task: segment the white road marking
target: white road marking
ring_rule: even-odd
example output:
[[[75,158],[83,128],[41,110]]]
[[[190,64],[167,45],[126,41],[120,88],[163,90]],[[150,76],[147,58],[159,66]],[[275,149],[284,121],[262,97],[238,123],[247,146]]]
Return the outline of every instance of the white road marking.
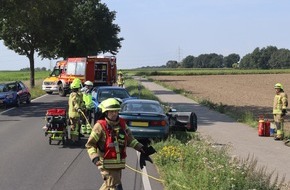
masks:
[[[14,107],[10,108],[2,112],[0,112],[0,114],[6,113],[7,112],[11,110],[16,108],[17,107]],[[30,101],[32,102],[45,96],[47,96],[47,94],[45,94],[32,100]]]
[[[144,190],[152,190],[149,179],[147,171],[146,166],[144,166],[142,170],[143,173],[147,174],[147,175],[143,175],[142,174],[142,179]],[[139,157],[140,159],[140,152],[136,151],[137,152],[138,162],[140,162]]]

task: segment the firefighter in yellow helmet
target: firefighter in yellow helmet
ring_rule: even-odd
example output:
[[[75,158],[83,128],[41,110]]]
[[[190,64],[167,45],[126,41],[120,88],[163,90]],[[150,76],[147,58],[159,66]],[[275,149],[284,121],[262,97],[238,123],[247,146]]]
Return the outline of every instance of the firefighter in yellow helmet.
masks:
[[[133,137],[131,132],[123,119],[119,118],[120,103],[116,99],[112,98],[109,98],[103,101],[102,101],[99,107],[101,109],[102,115],[99,119],[94,126],[86,144],[88,154],[94,165],[98,167],[101,173],[102,177],[104,181],[99,190],[122,190],[121,179],[121,171],[125,168],[126,150],[126,146],[131,147],[141,152],[140,161],[140,165],[141,169],[145,165],[145,160],[152,162],[149,156],[155,152],[154,148],[150,146],[151,147],[144,146],[140,143]]]
[[[80,122],[79,124],[80,118],[80,113],[84,107],[83,99],[82,94],[79,90],[81,87],[81,81],[79,78],[75,78],[71,84],[70,86],[71,90],[68,103],[69,105],[69,110],[68,114],[70,122],[70,128],[68,128],[68,138],[71,139],[73,144],[77,143],[80,137]]]
[[[124,83],[123,73],[120,71],[118,73],[117,83],[119,87],[123,87]]]
[[[276,134],[274,135],[274,139],[277,140],[283,140],[283,132],[284,118],[287,112],[288,100],[287,94],[284,91],[283,85],[280,83],[276,83],[274,87],[276,92],[274,99],[273,108],[273,112],[274,120],[276,127]]]
[[[83,100],[85,104],[86,109],[85,111],[85,115],[87,118],[89,123],[85,124],[87,122],[85,121],[84,120],[81,126],[81,133],[83,134],[88,133],[86,134],[90,134],[91,130],[92,115],[94,112],[94,104],[92,98],[92,93],[93,83],[91,81],[87,81],[84,83],[85,87],[81,89],[81,90],[83,94]]]

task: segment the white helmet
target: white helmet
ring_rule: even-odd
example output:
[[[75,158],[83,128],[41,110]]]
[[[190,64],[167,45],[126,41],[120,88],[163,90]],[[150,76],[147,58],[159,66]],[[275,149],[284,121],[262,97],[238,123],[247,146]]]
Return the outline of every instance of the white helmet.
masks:
[[[90,81],[86,81],[84,84],[87,86],[93,86],[93,83]]]

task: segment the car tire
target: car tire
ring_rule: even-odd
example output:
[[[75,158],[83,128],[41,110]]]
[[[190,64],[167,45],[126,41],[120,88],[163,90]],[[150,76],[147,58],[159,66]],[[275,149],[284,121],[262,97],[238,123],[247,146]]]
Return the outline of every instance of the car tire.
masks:
[[[59,84],[58,88],[59,86],[58,90],[59,88],[59,94],[61,97],[65,97],[66,96],[66,92],[63,87],[62,84]]]
[[[29,93],[26,100],[27,105],[28,104],[32,103],[31,102],[31,95]]]
[[[186,130],[188,130],[188,131],[192,132],[196,132],[197,130],[197,117],[195,113],[193,111],[190,116],[190,118],[191,128]]]

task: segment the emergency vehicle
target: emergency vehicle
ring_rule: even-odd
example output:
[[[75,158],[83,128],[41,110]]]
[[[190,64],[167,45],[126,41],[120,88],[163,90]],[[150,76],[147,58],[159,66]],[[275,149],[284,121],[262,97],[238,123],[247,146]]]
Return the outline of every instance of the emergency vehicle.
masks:
[[[52,94],[54,92],[58,92],[58,81],[59,81],[58,77],[61,73],[66,72],[66,68],[67,62],[66,60],[61,60],[63,61],[57,61],[55,67],[54,67],[52,72],[50,73],[49,77],[45,78],[42,84],[42,90],[43,90],[48,94]]]
[[[117,75],[116,56],[89,56],[87,57],[76,57],[67,59],[67,67],[66,72],[61,73],[58,77],[58,90],[60,96],[66,96],[70,91],[70,85],[75,77],[79,78],[82,82],[89,81],[93,82],[94,86],[107,86],[105,85],[112,86],[116,81]]]

